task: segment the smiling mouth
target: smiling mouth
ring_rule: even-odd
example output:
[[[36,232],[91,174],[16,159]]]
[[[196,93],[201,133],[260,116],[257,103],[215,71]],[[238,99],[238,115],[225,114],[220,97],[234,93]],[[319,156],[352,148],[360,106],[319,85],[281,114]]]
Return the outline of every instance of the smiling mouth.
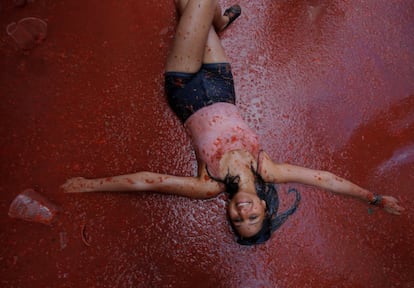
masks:
[[[236,202],[236,207],[241,208],[239,207],[244,207],[248,205],[252,204],[252,202],[238,202],[237,204]]]

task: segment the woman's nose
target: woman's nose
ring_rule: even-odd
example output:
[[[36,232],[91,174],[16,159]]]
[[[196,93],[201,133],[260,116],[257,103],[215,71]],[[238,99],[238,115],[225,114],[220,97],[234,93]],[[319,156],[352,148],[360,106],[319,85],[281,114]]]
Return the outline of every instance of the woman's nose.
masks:
[[[249,213],[250,209],[251,208],[246,206],[244,207],[238,207],[238,211],[240,216],[245,216]]]

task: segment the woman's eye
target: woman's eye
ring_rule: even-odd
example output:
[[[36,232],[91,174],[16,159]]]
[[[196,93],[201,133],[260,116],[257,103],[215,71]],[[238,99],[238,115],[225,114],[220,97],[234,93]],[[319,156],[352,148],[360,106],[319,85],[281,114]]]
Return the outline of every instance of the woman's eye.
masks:
[[[231,220],[235,223],[239,223],[243,221],[239,218],[238,218]]]
[[[258,218],[258,216],[256,215],[251,216],[249,218],[250,220],[254,220]]]

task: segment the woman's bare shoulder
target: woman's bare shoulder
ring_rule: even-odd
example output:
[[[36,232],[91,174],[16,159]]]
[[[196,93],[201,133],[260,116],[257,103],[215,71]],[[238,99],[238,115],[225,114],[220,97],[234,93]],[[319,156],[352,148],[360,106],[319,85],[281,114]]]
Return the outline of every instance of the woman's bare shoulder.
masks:
[[[265,182],[278,183],[286,182],[288,175],[300,172],[296,170],[300,167],[286,163],[280,163],[273,161],[271,157],[264,151],[261,151],[259,158],[259,163],[258,165],[259,169],[259,173]]]

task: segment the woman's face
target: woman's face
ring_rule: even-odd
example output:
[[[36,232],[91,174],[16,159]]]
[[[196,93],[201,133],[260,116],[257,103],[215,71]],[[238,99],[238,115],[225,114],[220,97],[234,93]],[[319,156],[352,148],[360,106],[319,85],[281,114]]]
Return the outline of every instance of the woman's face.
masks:
[[[266,211],[266,206],[265,201],[260,199],[257,195],[241,191],[238,191],[230,201],[228,207],[228,213],[230,220],[237,231],[241,237],[250,237],[258,233],[262,227],[262,223],[264,219]]]

